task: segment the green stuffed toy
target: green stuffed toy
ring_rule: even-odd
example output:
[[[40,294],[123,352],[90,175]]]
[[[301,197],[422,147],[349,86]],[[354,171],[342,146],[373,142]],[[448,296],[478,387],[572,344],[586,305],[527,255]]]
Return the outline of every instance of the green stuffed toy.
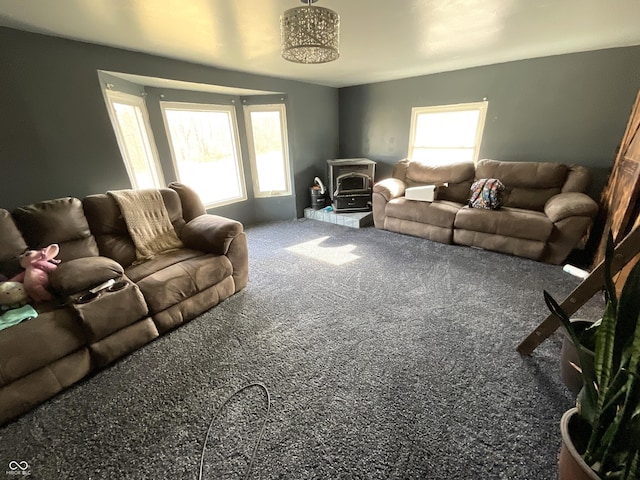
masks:
[[[0,310],[7,310],[20,307],[28,303],[28,296],[23,284],[21,282],[9,281],[0,283]]]

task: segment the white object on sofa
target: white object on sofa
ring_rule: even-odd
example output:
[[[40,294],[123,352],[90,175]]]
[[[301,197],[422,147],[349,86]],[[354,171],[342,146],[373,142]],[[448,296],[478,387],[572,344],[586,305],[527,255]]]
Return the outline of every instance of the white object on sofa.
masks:
[[[442,186],[447,187],[449,183],[440,183],[438,184],[434,184],[407,188],[405,191],[405,198],[408,200],[424,201],[429,202],[433,202],[435,198],[435,191],[436,187]]]

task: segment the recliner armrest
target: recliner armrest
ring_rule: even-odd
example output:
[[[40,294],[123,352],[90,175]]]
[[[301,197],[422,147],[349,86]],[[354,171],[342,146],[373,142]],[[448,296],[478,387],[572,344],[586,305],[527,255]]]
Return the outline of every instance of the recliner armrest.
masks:
[[[597,214],[598,210],[598,206],[596,202],[587,195],[583,193],[573,192],[567,192],[558,194],[550,198],[545,204],[544,211],[547,216],[552,222],[556,223],[566,218],[574,216],[578,216],[594,218]]]
[[[92,257],[83,257],[60,263],[56,269],[49,273],[49,281],[50,285],[54,291],[65,297],[73,294],[87,290],[109,280],[120,278],[124,273],[123,267],[112,259],[100,256],[94,256]]]
[[[384,196],[387,202],[397,197],[404,195],[406,187],[405,183],[401,180],[396,178],[388,178],[376,183],[373,188],[373,193],[378,193]]]
[[[193,219],[186,224],[180,233],[180,238],[186,247],[210,253],[223,254],[227,253],[229,246],[233,239],[243,232],[243,226],[240,222],[221,216],[209,214],[204,214]]]

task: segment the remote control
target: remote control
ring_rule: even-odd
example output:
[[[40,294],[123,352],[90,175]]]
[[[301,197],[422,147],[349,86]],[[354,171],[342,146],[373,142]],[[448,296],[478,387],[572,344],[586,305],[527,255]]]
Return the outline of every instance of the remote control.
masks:
[[[94,294],[113,285],[115,282],[114,278],[109,280],[89,290],[90,293]]]

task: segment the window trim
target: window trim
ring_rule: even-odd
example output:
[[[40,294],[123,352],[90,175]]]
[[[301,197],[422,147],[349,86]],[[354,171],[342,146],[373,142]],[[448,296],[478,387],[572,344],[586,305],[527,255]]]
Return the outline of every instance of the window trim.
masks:
[[[165,186],[164,174],[159,159],[156,143],[150,123],[150,119],[146,105],[145,99],[141,96],[114,90],[104,89],[107,108],[110,119],[124,164],[132,187],[132,189],[140,189],[137,183],[136,177],[131,165],[127,146],[124,140],[124,134],[118,121],[113,103],[120,103],[140,108],[142,116],[144,127],[148,142],[149,152],[153,162],[151,166],[154,171],[152,172],[156,188],[161,188]]]
[[[245,105],[243,106],[245,120],[251,172],[252,176],[253,194],[255,198],[266,198],[292,195],[291,172],[288,143],[286,108],[285,103],[276,103],[274,104],[263,104]],[[262,192],[259,189],[259,184],[256,153],[255,150],[253,128],[251,117],[251,112],[272,112],[276,110],[279,114],[280,122],[281,139],[283,150],[285,177],[285,190],[278,191]]]
[[[410,136],[409,141],[408,156],[409,160],[413,157],[413,153],[415,141],[417,119],[420,114],[450,112],[476,110],[480,111],[478,122],[474,144],[473,161],[474,165],[478,163],[479,152],[483,135],[483,132],[486,120],[486,115],[488,108],[488,101],[484,100],[480,102],[461,103],[457,104],[432,106],[412,107],[411,113]]]
[[[181,182],[180,174],[169,127],[166,114],[166,109],[185,110],[196,112],[224,112],[230,114],[232,132],[233,148],[235,153],[236,165],[238,173],[241,193],[240,197],[211,203],[206,203],[205,208],[215,208],[245,201],[248,199],[246,185],[238,126],[235,106],[218,104],[171,101],[161,101],[159,102],[168,143],[170,149],[173,166],[177,180]]]

